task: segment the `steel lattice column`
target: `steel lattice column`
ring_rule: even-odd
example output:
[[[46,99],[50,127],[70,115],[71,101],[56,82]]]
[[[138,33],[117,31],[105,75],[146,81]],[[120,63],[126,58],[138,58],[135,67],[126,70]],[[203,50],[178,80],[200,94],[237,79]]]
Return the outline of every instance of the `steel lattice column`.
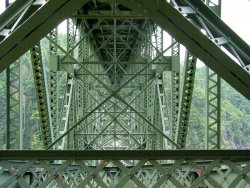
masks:
[[[220,77],[210,69],[206,66],[206,148],[209,149],[220,149],[221,126],[220,117],[220,110],[221,112],[220,103],[221,98],[220,91]]]
[[[67,77],[67,81],[65,91],[64,101],[63,108],[61,114],[62,112],[60,123],[59,131],[59,135],[61,135],[65,133],[68,130],[69,126],[69,122],[71,106],[72,102],[73,94],[73,79],[71,75],[68,75]],[[68,137],[64,137],[58,145],[58,149],[62,149],[66,148],[66,144],[69,142]]]
[[[177,125],[177,134],[176,139],[177,143],[181,148],[185,148],[186,139],[188,130],[190,112],[194,82],[196,68],[196,64],[197,58],[192,55],[189,51],[187,51],[185,57],[184,72],[183,83],[182,88],[180,101],[178,118]]]
[[[57,46],[50,42],[50,47],[49,45],[50,53],[50,65],[49,80],[50,102],[50,106],[51,120],[51,124],[53,132],[54,138],[56,138],[58,133],[58,90],[57,92],[58,73],[57,56]],[[58,34],[58,29],[56,28],[50,32],[50,36],[53,41],[57,42]]]
[[[76,73],[76,75],[77,79],[79,77],[84,77],[85,82],[82,83],[83,86],[79,85],[81,84],[76,83],[77,87],[77,96],[76,96],[78,101],[77,112],[77,116],[78,122],[83,116],[84,118],[84,108],[86,108],[86,102],[87,104],[85,92],[83,87],[85,87],[86,89],[87,83],[86,85],[87,79],[85,75],[77,75],[78,74],[82,74],[86,73],[80,66]],[[84,25],[85,24],[81,23],[80,30],[80,40],[84,40],[79,44],[78,57],[78,59],[80,62],[85,60],[84,58],[85,52],[84,50],[87,45],[85,42],[86,40],[82,39],[85,37]],[[80,126],[77,127],[75,131],[75,135],[74,144],[76,149],[81,149],[81,141],[80,137],[82,136],[77,136],[77,132],[78,134],[81,130]]]
[[[6,86],[7,91],[6,95],[7,101],[7,111],[6,132],[6,149],[18,149],[23,147],[22,138],[23,140],[22,131],[23,131],[22,124],[23,123],[22,118],[22,107],[21,78],[21,67],[20,62],[18,59],[16,62],[11,65],[10,66],[6,71]]]
[[[75,112],[74,105],[74,77],[70,74],[74,74],[74,65],[64,65],[65,71],[67,71],[67,79],[65,88],[64,101],[62,112],[61,111],[62,116],[60,124],[60,135],[64,134],[74,123],[75,117],[74,110]],[[71,61],[73,60],[69,57],[72,56],[74,57],[74,50],[73,48],[75,44],[76,28],[74,22],[75,20],[71,19],[67,19],[67,53],[71,56],[66,56],[67,61]],[[72,149],[74,146],[74,135],[72,131],[70,134],[63,138],[61,142],[58,146],[59,149],[70,148]]]
[[[155,108],[155,116],[156,118],[155,125],[161,127],[162,131],[168,135],[169,135],[169,121],[167,115],[167,107],[166,98],[165,94],[164,89],[166,83],[163,82],[163,73],[161,73],[161,75],[157,78],[156,83],[156,95],[158,99],[156,99]],[[157,25],[155,25],[155,37],[156,49],[151,49],[156,51],[155,54],[155,56],[159,55],[163,50],[163,29]],[[161,149],[164,149],[169,148],[169,144],[165,141],[166,142],[159,141],[163,139],[158,137],[157,142],[161,143],[160,146]],[[155,65],[156,67],[155,66],[156,74],[159,68],[157,66],[159,65]],[[158,60],[160,61],[164,60],[163,59],[163,57]]]
[[[172,43],[174,43],[173,47],[172,48],[172,66],[171,70],[172,88],[172,119],[171,117],[172,123],[172,127],[171,125],[172,131],[172,139],[174,139],[175,141],[177,125],[179,108],[180,87],[180,60],[179,62],[180,52],[180,44],[175,40],[177,39],[172,38]],[[174,57],[179,59],[176,61],[173,61]]]
[[[30,49],[32,65],[34,79],[36,92],[37,101],[40,125],[43,144],[44,148],[45,147],[52,143],[52,132],[50,122],[50,115],[48,107],[47,91],[47,87],[45,81],[45,77],[44,66],[42,58],[42,54],[41,49],[40,42],[34,46]]]
[[[219,76],[214,71],[210,69],[206,66],[206,70],[205,74],[206,80],[205,79],[206,85],[206,117],[205,121],[206,123],[205,142],[206,146],[205,144],[206,149],[220,149],[221,135],[221,124],[220,117],[221,119],[220,113],[221,115],[221,80]],[[211,6],[209,7],[220,16],[221,12],[221,0],[213,2],[213,0],[207,0],[206,3],[207,6]],[[209,37],[214,38],[209,30],[207,32],[209,36]]]

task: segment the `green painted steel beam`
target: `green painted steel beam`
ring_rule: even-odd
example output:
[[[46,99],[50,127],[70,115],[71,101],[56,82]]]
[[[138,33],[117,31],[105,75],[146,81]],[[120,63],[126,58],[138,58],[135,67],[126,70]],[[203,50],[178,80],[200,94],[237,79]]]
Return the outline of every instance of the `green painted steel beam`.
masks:
[[[9,65],[33,46],[37,42],[43,37],[51,31],[56,26],[62,21],[72,15],[72,13],[85,4],[87,0],[80,1],[76,0],[62,0],[58,1],[54,0],[50,0],[45,4],[30,17],[24,20],[20,26],[14,30],[11,34],[0,43],[0,73]]]
[[[20,64],[19,60],[18,60],[7,68],[6,73],[6,86],[7,94],[6,92],[7,104],[7,118],[6,123],[7,127],[6,138],[7,138],[6,147],[8,149],[19,149],[22,144],[22,136],[20,135],[22,131],[22,121],[21,116],[22,110],[22,104],[21,97],[22,99],[21,90],[21,73]]]
[[[42,150],[16,150],[12,151],[8,150],[0,150],[0,159],[3,160],[30,160],[28,159],[35,160],[65,160],[69,159],[70,160],[87,160],[110,159],[117,160],[128,159],[132,160],[141,159],[156,160],[167,159],[172,160],[185,159],[185,160],[202,159],[206,160],[213,159],[219,159],[223,160],[227,159],[240,161],[243,160],[250,160],[250,150],[138,150],[134,151],[114,150],[90,151],[82,150],[50,150],[46,151]]]
[[[204,62],[207,66],[213,70],[226,81],[243,95],[250,100],[250,75],[239,65],[233,60],[205,35],[186,18],[167,2],[162,0],[156,2],[139,0],[135,2],[133,2],[126,0],[120,0],[118,1],[133,10],[141,11],[151,18],[151,19],[179,41],[181,43],[197,57]]]
[[[1,14],[0,19],[0,32],[3,29],[14,20],[16,16],[17,16],[21,13],[28,7],[32,4],[32,1],[30,0],[19,0],[14,3],[13,3]]]
[[[112,11],[98,10],[89,10],[88,12],[81,14],[74,14],[73,13],[72,18],[83,19],[97,19],[101,18],[106,19],[149,19],[142,14],[137,14],[131,11],[119,11],[119,14],[113,14]]]
[[[129,61],[89,61],[83,62],[79,61],[79,63],[85,65],[83,64],[90,65],[107,64],[114,64],[118,65],[118,64],[123,65],[138,64],[136,65],[140,64],[144,64],[148,63],[145,61],[145,62]],[[167,60],[165,61],[155,62],[151,64],[162,64],[166,65],[169,64],[169,69],[170,67],[171,62],[171,58],[170,56],[168,57],[164,56],[164,60]],[[69,62],[64,61],[60,63],[64,64],[76,64],[76,62],[70,62]]]
[[[186,51],[185,58],[183,76],[183,82],[180,95],[179,107],[178,112],[178,116],[176,132],[176,141],[178,145],[182,148],[185,148],[189,122],[190,112],[192,99],[192,95],[194,87],[194,81],[195,77],[196,67],[197,58],[192,55],[189,51]]]
[[[244,61],[243,62],[245,66],[250,64],[250,49],[249,45],[234,32],[229,26],[224,23],[216,13],[205,5],[202,1],[192,0],[185,0],[185,1],[191,8],[197,12],[199,16],[200,16],[208,23],[223,37],[231,44],[242,57]]]
[[[57,138],[58,130],[58,106],[59,108],[58,99],[58,83],[59,79],[57,70],[56,65],[52,65],[53,63],[52,58],[56,56],[57,54],[57,47],[54,45],[50,43],[49,45],[50,55],[49,53],[50,58],[49,67],[50,70],[49,75],[49,100],[50,102],[49,107],[50,105],[51,121],[52,132],[55,140],[56,136]],[[53,41],[57,42],[58,40],[58,30],[59,29],[55,28],[49,34]]]
[[[10,118],[10,114],[11,116],[10,111],[11,107],[10,100],[11,102],[10,91],[10,87],[11,89],[10,84],[11,84],[10,81],[10,68],[9,66],[6,70],[6,111],[7,109],[6,118],[6,133],[5,131],[6,137],[6,149],[11,149],[10,138],[10,132],[11,134],[10,127],[10,123],[11,125]]]
[[[171,102],[172,112],[171,123],[172,121],[171,131],[172,135],[172,139],[175,140],[176,137],[177,125],[178,118],[180,98],[180,44],[175,41],[177,40],[173,39],[172,38],[172,43],[173,43],[177,44],[173,46],[172,51],[172,55],[171,72],[171,93],[172,98]]]
[[[49,110],[48,99],[48,94],[47,96],[48,89],[46,83],[45,71],[44,64],[42,58],[42,54],[40,42],[39,42],[30,49],[31,58],[32,64],[33,74],[35,86],[35,90],[37,102],[37,106],[39,117],[39,124],[42,137],[43,146],[45,147],[52,143],[53,139],[53,134],[51,124],[51,115]]]
[[[206,97],[205,106],[206,112],[205,110],[206,115],[205,122],[205,148],[208,149],[220,149],[221,147],[221,78],[215,73],[210,69],[207,66],[205,69],[205,77],[206,93],[205,91]],[[212,7],[214,7],[218,10],[217,15],[220,16],[221,14],[221,1],[218,1],[218,5]],[[211,0],[207,0],[206,3],[209,7]],[[206,33],[210,34],[210,31]]]
[[[205,73],[206,79],[205,78],[206,86],[206,98],[205,105],[206,109],[205,114],[206,112],[205,127],[205,148],[208,149],[220,149],[221,147],[221,81],[219,76],[211,70],[210,69],[206,67]]]

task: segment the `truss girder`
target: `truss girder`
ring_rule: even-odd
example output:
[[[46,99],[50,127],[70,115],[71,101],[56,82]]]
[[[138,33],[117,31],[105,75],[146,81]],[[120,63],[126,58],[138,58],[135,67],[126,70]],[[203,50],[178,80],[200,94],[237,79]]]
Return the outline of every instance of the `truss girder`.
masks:
[[[250,99],[250,77],[246,70],[249,65],[249,47],[219,20],[203,3],[192,0],[159,0],[155,1],[145,0],[119,0],[115,1],[103,0],[84,1],[74,0],[40,0],[30,1],[18,0],[0,18],[0,72],[30,47],[40,117],[42,124],[42,138],[46,151],[0,151],[0,187],[7,187],[103,187],[181,187],[239,187],[250,186],[250,166],[249,151],[217,150],[206,151],[200,150],[156,150],[165,148],[169,143],[178,149],[185,147],[194,81],[196,62],[196,55],[215,71],[208,73],[211,84],[208,88],[211,94],[206,103],[213,109],[208,114],[213,123],[207,129],[212,133],[209,138],[210,144],[216,144],[219,129],[215,115],[219,113],[218,102],[219,91],[215,89],[219,80],[213,76],[219,74],[246,97]],[[46,88],[40,44],[36,43],[51,30],[53,31],[46,37],[50,43],[50,50],[52,62],[56,57],[67,73],[64,102],[60,106],[57,101],[58,70],[52,68],[50,74],[50,103],[47,98]],[[55,26],[65,18],[68,18],[66,49],[58,44]],[[182,93],[180,93],[180,74],[179,65],[180,48],[178,41],[182,43],[190,50],[186,55]],[[163,29],[168,31],[174,38],[171,45],[163,50]],[[170,70],[172,87],[167,89],[165,73]],[[51,151],[52,148],[59,149],[74,148],[85,151]],[[172,58],[167,57],[163,54],[172,47]],[[223,51],[222,47],[231,53],[237,60],[233,59]],[[172,88],[171,102],[167,95]],[[201,28],[208,32],[208,37],[202,33]],[[58,112],[59,106],[63,109],[59,118]],[[174,111],[168,114],[167,108]],[[105,11],[97,11],[104,7]],[[54,116],[50,123],[50,115]],[[173,118],[168,121],[170,114]],[[226,36],[227,32],[232,39]],[[57,54],[63,54],[62,58]],[[57,67],[54,63],[51,67]]]
[[[196,27],[184,16],[169,3],[165,1],[157,1],[156,3],[151,1],[144,1],[140,0],[133,2],[126,0],[119,0],[119,2],[134,10],[145,13],[149,17],[186,47],[197,57],[201,60],[210,68],[214,71],[237,90],[243,95],[250,100],[250,77],[248,72],[246,71],[232,59],[218,46],[209,38],[206,36]],[[248,51],[249,47],[244,49]]]
[[[45,3],[38,9],[36,9],[32,12],[32,16],[28,17],[22,21],[16,29],[9,35],[1,41],[0,46],[0,73],[9,65],[28,50],[43,37],[47,34],[62,21],[72,15],[72,13],[85,4],[87,0],[82,1],[74,0],[62,0],[60,1],[41,1]],[[19,3],[19,1],[15,1],[13,5]],[[22,0],[23,4],[26,3]]]
[[[104,124],[105,126],[102,132],[104,133],[100,134],[95,133],[92,135],[97,135],[97,137],[93,139],[95,139],[99,136],[101,136],[105,135],[105,131],[107,133],[106,129],[110,126],[113,121],[122,128],[122,132],[124,133],[120,134],[125,136],[126,134],[132,137],[136,143],[140,145],[140,142],[132,135],[145,135],[142,133],[132,132],[133,131],[133,127],[132,129],[131,124],[123,124],[126,122],[124,122],[121,117],[119,120],[117,119],[119,115],[124,115],[126,118],[128,114],[125,111],[127,107],[120,109],[120,106],[119,109],[117,112],[115,110],[114,115],[110,112],[111,111],[104,108],[103,109],[105,113],[106,114],[111,117],[112,122],[108,122],[108,124],[106,125]],[[110,133],[110,135],[119,135],[119,131],[116,133]],[[129,103],[133,102],[139,96],[137,96],[130,102]],[[97,99],[96,100],[94,96],[92,96],[94,101],[98,102]],[[112,102],[112,106],[111,109],[115,105],[117,104]],[[125,128],[128,127],[129,127],[129,129],[131,132],[131,133]],[[131,146],[132,148],[130,148],[130,149],[134,148]],[[139,147],[138,145],[136,148]],[[143,92],[144,88],[143,90],[141,92]],[[148,87],[147,85],[146,88]],[[138,93],[140,94],[142,93]],[[109,135],[108,133],[107,135]],[[88,145],[90,145],[89,143]]]
[[[155,58],[150,62],[145,64],[145,66],[138,71],[136,71],[136,73],[124,82],[120,87],[115,90],[112,90],[114,89],[107,87],[105,83],[91,73],[89,70],[85,69],[90,75],[102,85],[103,85],[106,90],[111,94],[103,100],[96,106],[91,110],[91,113],[86,114],[83,118],[74,125],[71,127],[63,134],[52,144],[47,148],[49,148],[56,144],[58,142],[70,132],[77,126],[87,118],[95,111],[105,103],[112,97],[118,97],[117,93],[126,85],[130,83],[138,74],[146,70],[146,68],[147,68],[160,57],[161,57],[163,53],[164,53],[172,47],[170,46],[162,52]],[[150,126],[154,127],[155,131],[156,130],[172,143],[174,144],[170,139],[150,122],[148,122]],[[144,121],[148,121],[141,114],[137,113],[140,117],[144,119]],[[76,63],[77,61],[77,60],[73,58],[70,54],[68,54],[70,58],[72,58]],[[128,106],[130,107],[128,108],[134,109],[126,103],[123,102],[125,101],[121,101],[125,104]],[[66,51],[64,50],[63,50],[58,44],[58,48],[64,52]],[[52,42],[53,42],[48,36],[47,38]],[[121,100],[120,96],[119,99],[120,100]],[[82,68],[84,68],[83,65]]]
[[[121,114],[121,112],[118,112],[117,111],[118,115],[114,117],[113,115],[108,115],[112,117],[111,118],[112,121],[107,124],[105,128],[104,128],[102,132],[103,132],[103,133],[96,134],[97,136],[95,139],[99,136],[99,137],[103,135],[106,135],[104,134],[103,134],[105,130],[106,132],[107,127],[110,126],[113,121],[114,121],[120,126],[124,129],[123,125],[119,122],[121,120],[117,121],[116,118],[119,117],[117,116]],[[145,90],[141,88],[141,90],[139,94],[138,92],[138,95],[142,92]],[[136,132],[133,133],[130,133],[127,131],[128,132],[130,136],[134,136],[132,135]],[[136,99],[140,99],[137,97],[139,96],[135,97],[132,101]],[[123,112],[126,108],[125,108],[121,111]],[[109,114],[108,110],[106,113]],[[94,97],[93,99],[96,101],[96,100]],[[147,85],[146,89],[148,87]],[[126,114],[126,112],[123,113]],[[135,134],[138,135],[138,133]],[[105,108],[104,110],[106,111]],[[132,128],[131,126],[130,129]],[[93,136],[95,135],[94,133]],[[150,82],[152,82],[151,80]],[[143,135],[142,133],[141,135]],[[119,136],[119,133],[118,134]]]
[[[248,187],[250,183],[249,169],[250,171],[249,151],[239,150],[240,151],[230,150],[179,150],[157,151],[149,150],[145,151],[53,151],[36,151],[26,151],[25,153],[21,151],[1,151],[0,156],[0,165],[1,167],[0,174],[5,176],[0,185],[4,188],[11,186],[18,185],[23,188],[42,187],[88,187],[132,187],[136,186],[143,187],[160,187],[197,188],[202,186],[226,188],[227,187]],[[50,163],[54,160],[60,160],[62,163]],[[172,163],[165,163],[170,160],[176,160]],[[89,164],[89,160],[93,161],[94,165]],[[36,155],[36,160],[33,159]]]

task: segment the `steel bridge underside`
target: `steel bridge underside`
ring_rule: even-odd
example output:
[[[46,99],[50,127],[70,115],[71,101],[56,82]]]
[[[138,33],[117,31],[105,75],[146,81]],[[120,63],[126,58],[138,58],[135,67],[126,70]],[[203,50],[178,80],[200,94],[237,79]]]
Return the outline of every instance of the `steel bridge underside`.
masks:
[[[148,0],[62,0],[36,1],[17,0],[6,9],[0,17],[0,73],[6,69],[11,73],[18,64],[17,59],[25,53],[30,51],[36,91],[41,133],[44,150],[34,151],[0,151],[0,177],[3,187],[18,185],[22,187],[123,187],[196,187],[200,186],[215,187],[246,187],[250,185],[250,168],[249,151],[225,150],[178,150],[185,149],[197,57],[216,74],[227,82],[246,98],[250,100],[250,47],[219,18],[219,5],[209,7],[201,1],[191,0],[152,1]],[[49,43],[49,79],[46,81],[41,43],[42,38]],[[60,115],[58,113],[58,82],[63,73],[66,81],[64,97]],[[211,138],[208,127],[207,143],[214,143],[210,148],[220,149],[220,123],[215,129]],[[183,84],[180,84],[180,43],[187,48],[184,65]],[[60,42],[57,26],[66,19],[66,45]],[[165,31],[172,37],[172,41],[168,46],[164,45],[163,35]],[[8,149],[13,149],[9,140]]]

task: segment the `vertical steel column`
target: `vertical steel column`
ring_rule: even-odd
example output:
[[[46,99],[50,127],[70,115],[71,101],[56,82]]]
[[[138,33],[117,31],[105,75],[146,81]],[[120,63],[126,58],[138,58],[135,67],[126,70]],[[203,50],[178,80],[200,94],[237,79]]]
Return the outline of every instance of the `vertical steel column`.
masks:
[[[159,115],[159,120],[157,117],[157,121],[155,123],[155,125],[159,126],[163,132],[167,135],[169,135],[169,121],[167,115],[167,106],[166,102],[164,89],[163,74],[162,74],[157,78],[156,85],[156,93],[158,97],[159,98],[155,100],[158,100],[155,106],[156,107],[155,109]],[[156,46],[157,50],[155,54],[156,56],[163,51],[163,29],[160,27],[156,25],[155,26],[155,36]],[[166,149],[170,147],[165,138],[165,142],[162,143],[161,148],[162,149]],[[157,64],[155,68],[157,74],[158,69]],[[160,61],[164,58],[160,58],[159,61]],[[160,138],[161,140],[164,138]],[[158,142],[160,141],[158,140],[157,140]]]
[[[51,124],[53,133],[54,139],[57,138],[58,134],[58,99],[57,90],[58,74],[57,70],[58,68],[56,62],[57,64],[57,46],[50,42],[49,46],[50,52],[50,66],[51,68],[49,74],[49,78],[50,103],[51,120]],[[53,41],[56,42],[57,42],[58,32],[57,27],[50,32],[50,36]]]
[[[73,110],[73,103],[74,103],[73,99],[74,99],[73,95],[74,91],[73,92],[74,84],[74,80],[72,76],[73,75],[68,74],[67,76],[67,80],[64,98],[64,103],[62,111],[62,116],[60,124],[59,133],[61,135],[65,133],[73,124],[74,117]],[[72,56],[74,56],[74,51],[70,50],[73,49],[75,42],[75,37],[76,31],[74,25],[74,20],[72,19],[67,19],[67,53],[68,53]],[[71,137],[74,133],[72,132],[63,138],[58,146],[58,149],[63,149],[68,148],[74,145],[74,141],[73,137],[72,140]],[[74,72],[74,65],[67,65],[66,70],[72,73]],[[67,57],[67,61],[71,61],[70,57]],[[71,141],[71,145],[70,142],[70,140]]]
[[[61,135],[65,133],[68,130],[69,126],[69,122],[71,106],[73,95],[73,80],[72,76],[68,75],[67,78],[66,88],[65,90],[64,103],[62,111],[62,115],[60,125],[59,131],[59,135]],[[58,149],[65,149],[67,142],[69,142],[68,137],[63,137],[59,145],[58,144]]]
[[[10,149],[10,107],[11,109],[10,104],[10,68],[9,66],[6,70],[6,93],[7,105],[6,109],[7,107],[6,124],[6,149]]]
[[[220,143],[221,141],[221,119],[220,121],[221,115],[221,80],[219,76],[213,71],[206,66],[205,79],[206,77],[206,104],[205,102],[206,110],[206,117],[205,144],[206,149],[220,149],[221,145]],[[221,12],[221,0],[217,1],[213,4],[213,0],[207,0],[206,3],[207,6],[211,6],[210,8],[214,9],[218,16],[220,16]]]
[[[34,79],[36,92],[37,101],[39,117],[43,146],[45,147],[52,143],[52,134],[50,122],[50,114],[48,105],[47,92],[47,87],[46,85],[44,65],[43,63],[40,42],[39,42],[30,49],[32,65]]]
[[[172,131],[171,130],[172,135],[172,139],[175,140],[176,134],[177,125],[179,108],[179,104],[180,88],[180,60],[179,62],[180,54],[180,44],[176,42],[176,39],[172,38],[172,43],[174,43],[174,44],[172,48],[172,66],[171,70],[172,92],[172,105],[171,103],[172,109],[172,119],[171,117],[172,127],[171,125]],[[175,58],[179,59],[177,61],[173,61],[174,59]]]
[[[220,81],[220,77],[210,69],[206,66],[206,149],[220,149],[221,130],[220,111],[221,111],[220,104],[221,104],[220,99],[221,101],[220,88],[221,83]]]
[[[164,133],[169,136],[170,134],[170,128],[169,121],[168,117],[167,108],[166,98],[164,90],[164,84],[163,77],[161,78],[157,78],[157,90],[158,98],[161,118],[161,122],[163,133]],[[166,142],[168,141],[165,141],[164,144],[163,149],[167,149],[171,148],[171,145]]]
[[[20,61],[18,60],[6,69],[6,85],[7,93],[6,91],[7,101],[7,111],[6,132],[6,149],[19,149],[22,144],[21,142],[22,142],[21,138],[18,136],[21,136],[22,126],[22,121],[20,118],[21,107],[20,103],[21,99],[20,90]]]
[[[6,70],[6,100],[7,98],[6,105],[7,103],[6,108],[7,110],[6,119],[7,117],[6,122],[6,149],[10,149],[10,68],[9,66]],[[5,0],[5,7],[7,8],[9,4],[9,0]]]
[[[69,114],[69,118],[68,129],[75,124],[76,119],[76,115],[75,110],[76,112],[75,105],[75,85],[74,78],[69,75],[68,76],[67,85],[67,89],[68,91],[70,86],[71,92],[71,103],[69,103],[69,107],[70,109]],[[74,58],[74,50],[72,51],[73,48],[75,44],[76,36],[77,29],[75,23],[74,25],[75,20],[73,19],[68,19],[67,22],[67,38],[68,36],[67,43],[67,50]],[[67,148],[70,149],[74,149],[74,131],[72,131],[69,135],[68,133],[67,142]],[[74,75],[75,67],[74,65],[69,65],[73,75]]]
[[[83,116],[84,118],[84,108],[85,104],[84,97],[85,93],[83,88],[82,88],[80,84],[76,83],[77,85],[77,90],[76,97],[78,102],[77,105],[77,118],[78,122]],[[81,136],[75,135],[81,131],[80,126],[77,126],[75,133],[74,132],[75,136],[74,143],[75,149],[80,149],[81,147],[80,145],[81,141],[80,137]],[[78,60],[79,62],[84,61],[84,51],[84,40],[81,42],[80,42],[78,50]],[[84,25],[85,24],[81,23],[80,30],[80,40],[82,40],[84,36],[85,32],[84,31]],[[77,74],[84,74],[84,71],[80,66],[78,70],[77,69]],[[85,86],[85,85],[83,82],[82,84]],[[77,76],[77,78],[79,77],[81,76]],[[84,76],[82,75],[81,75],[82,77]]]
[[[147,113],[147,119],[152,123],[154,123],[156,117],[154,116],[155,104],[156,94],[156,80],[151,84],[150,84],[147,90],[146,101],[147,99],[147,106],[144,107],[146,108],[145,110]],[[146,36],[151,43],[144,41],[146,42],[146,46],[145,51],[146,52],[145,56],[148,61],[152,60],[153,56],[153,49],[152,45],[153,25],[151,22],[149,22],[146,27],[145,32]],[[150,140],[150,145],[149,149],[161,149],[163,141],[162,142],[162,137],[160,134],[156,133],[156,135],[153,135],[149,136]],[[151,65],[147,70],[147,74],[152,73],[152,66],[154,65]],[[147,130],[148,134],[150,132],[154,132],[151,127],[148,127]],[[148,78],[152,78],[151,74],[150,76],[148,75],[146,79],[148,79],[148,83],[150,83],[151,80]]]
[[[77,75],[77,77],[81,77],[80,81],[81,80],[84,80],[84,82],[81,82],[81,86],[79,83],[78,86],[77,96],[78,104],[78,112],[77,110],[78,121],[82,119],[86,113],[86,109],[88,109],[88,105],[90,102],[88,95],[84,88],[89,89],[89,78],[86,71],[81,67],[80,66],[77,72],[77,73],[82,74],[84,75]],[[83,61],[87,61],[89,57],[89,38],[86,34],[86,29],[84,23],[84,22],[81,23],[80,32],[80,40],[82,40],[83,41],[79,44],[78,55],[78,59],[80,62]],[[85,148],[85,144],[86,144],[88,139],[86,133],[88,132],[86,127],[83,130],[82,126],[87,123],[87,119],[78,126],[77,127],[75,131],[75,148],[77,149],[81,149]],[[86,68],[88,68],[87,65],[82,65]],[[78,133],[82,133],[79,136]]]
[[[178,117],[177,126],[177,134],[176,139],[177,143],[181,148],[185,148],[186,138],[188,130],[188,128],[190,112],[194,82],[196,68],[196,64],[197,58],[192,55],[189,51],[187,51],[185,57],[184,71],[184,75],[182,89],[180,101]]]
[[[24,124],[23,119],[24,121],[23,116],[23,97],[22,99],[23,93],[23,83],[22,66],[22,58],[19,59],[20,62],[18,63],[19,65],[19,149],[21,149],[22,150],[24,145],[23,144],[23,126]]]

